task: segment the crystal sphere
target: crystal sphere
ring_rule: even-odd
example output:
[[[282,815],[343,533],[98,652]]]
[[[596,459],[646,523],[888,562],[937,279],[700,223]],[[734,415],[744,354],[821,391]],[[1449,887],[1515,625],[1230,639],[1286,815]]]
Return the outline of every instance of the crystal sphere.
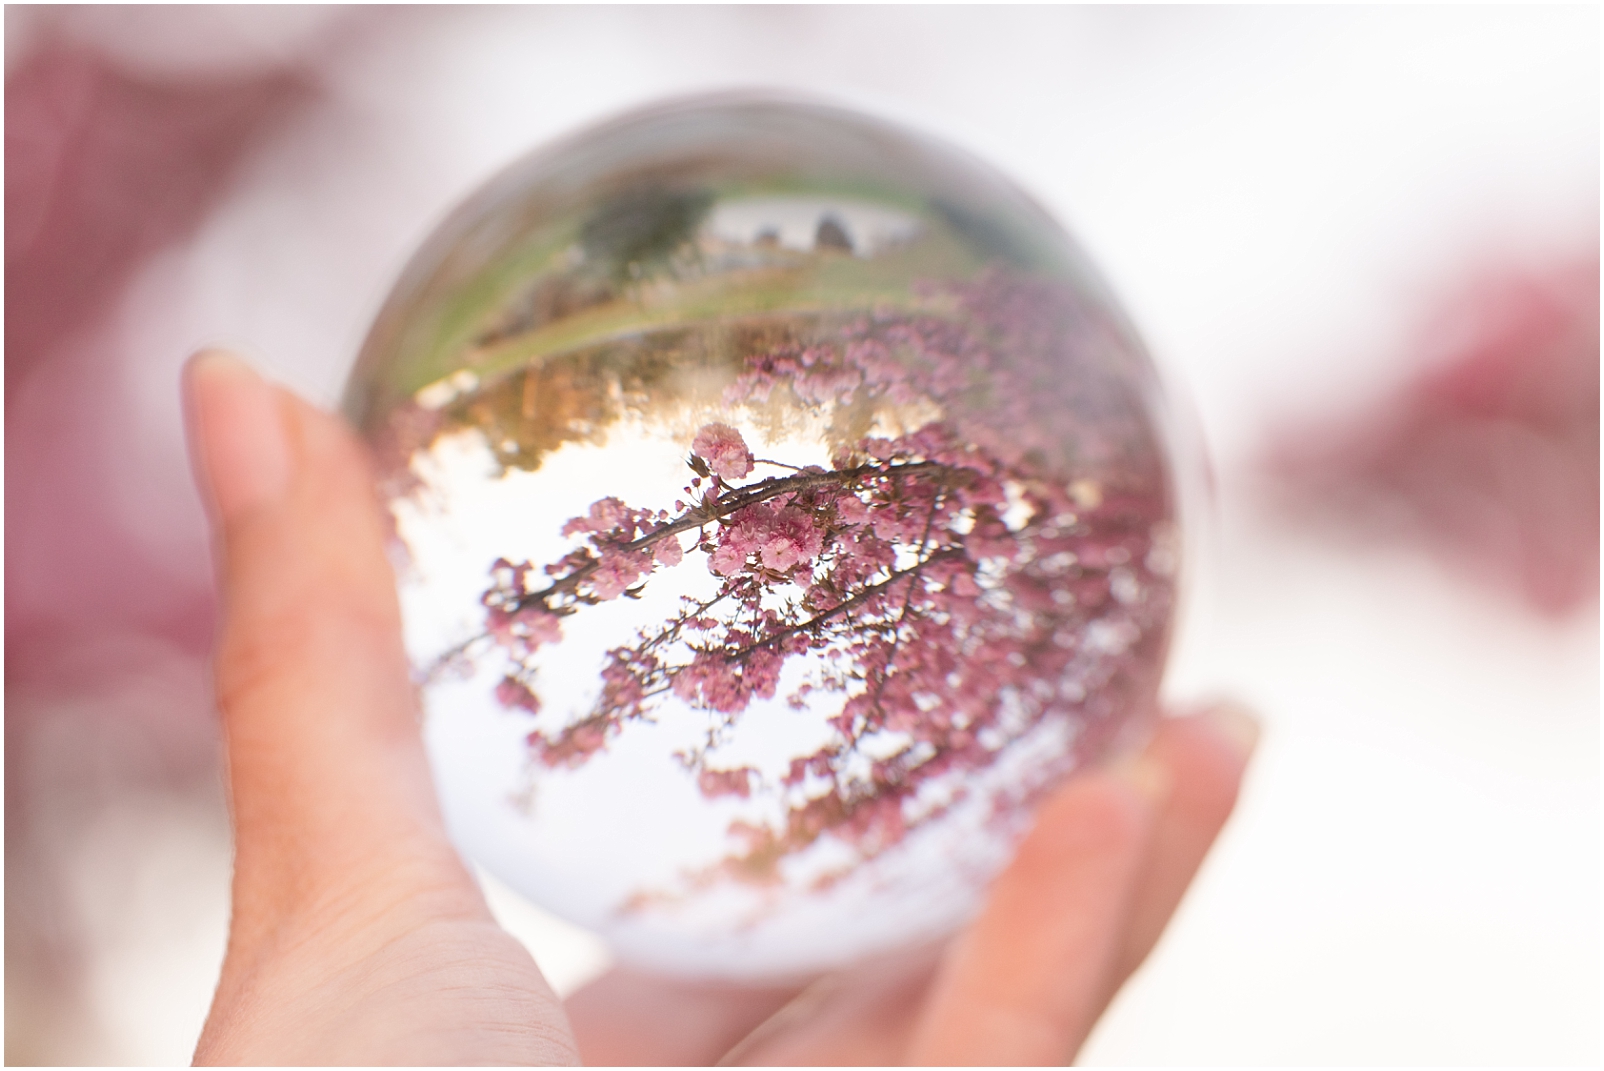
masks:
[[[604,936],[624,962],[679,974],[759,978],[822,970],[950,931],[973,911],[1050,788],[1145,725],[1153,709],[1172,613],[1178,540],[1170,459],[1153,368],[1102,283],[1060,226],[1009,181],[965,153],[858,114],[785,98],[723,95],[636,112],[524,157],[460,207],[415,257],[375,324],[348,388],[346,410],[373,448],[393,528],[406,643],[420,687],[426,741],[448,825],[464,853],[537,903]]]

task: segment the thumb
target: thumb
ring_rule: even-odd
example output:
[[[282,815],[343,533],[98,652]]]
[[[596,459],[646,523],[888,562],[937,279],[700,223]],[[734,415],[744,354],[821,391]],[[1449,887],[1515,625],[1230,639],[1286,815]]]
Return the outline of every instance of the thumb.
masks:
[[[209,351],[192,360],[184,373],[192,458],[212,519],[222,601],[222,624],[215,669],[236,835],[233,947],[261,935],[287,917],[338,905],[342,899],[379,908],[444,897],[462,911],[484,913],[483,901],[446,839],[419,734],[416,704],[402,643],[393,575],[384,550],[385,530],[365,453],[341,422],[264,381],[235,356]]]

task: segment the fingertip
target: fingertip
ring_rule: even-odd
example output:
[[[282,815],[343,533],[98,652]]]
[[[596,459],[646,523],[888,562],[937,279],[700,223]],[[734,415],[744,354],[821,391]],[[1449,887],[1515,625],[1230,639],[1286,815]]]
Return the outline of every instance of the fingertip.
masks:
[[[1144,755],[1166,771],[1170,784],[1170,794],[1160,807],[1167,824],[1178,822],[1212,827],[1222,824],[1233,808],[1259,737],[1258,720],[1248,709],[1235,702],[1220,702],[1185,715],[1173,715],[1162,719]]]
[[[229,619],[246,635],[304,631],[312,626],[381,631],[386,635],[398,628],[398,608],[391,560],[385,549],[386,530],[366,448],[339,416],[317,407],[285,387],[263,383],[265,403],[276,410],[288,453],[293,457],[294,477],[271,511],[257,514],[247,523],[228,526],[224,580]]]
[[[233,353],[219,349],[203,349],[187,361],[181,378],[192,462],[198,486],[216,525],[226,527],[250,512],[270,507],[285,498],[294,473],[294,457],[278,393],[250,365]]]
[[[1162,763],[1181,784],[1180,793],[1189,799],[1201,791],[1211,795],[1227,795],[1232,802],[1260,740],[1260,720],[1247,706],[1235,701],[1223,699],[1188,715],[1168,717],[1162,721],[1148,752]]]
[[[1258,738],[1258,719],[1238,702],[1219,702],[1190,714],[1162,718],[1145,754],[1164,768],[1171,779],[1171,793],[1156,815],[1152,843],[1131,915],[1120,967],[1115,973],[1103,1003],[1112,997],[1115,988],[1137,968],[1155,946],[1211,848],[1234,811],[1247,765]]]
[[[1227,699],[1215,703],[1201,715],[1218,737],[1227,744],[1244,765],[1256,750],[1262,734],[1261,718],[1245,704],[1233,699]]]
[[[1088,771],[1073,778],[1039,806],[1033,827],[1017,848],[1014,859],[993,888],[994,893],[1016,888],[1033,901],[1049,888],[1082,883],[1088,871],[1107,867],[1117,872],[1140,855],[1161,804],[1157,801],[1169,792],[1169,777],[1158,764],[1142,758],[1115,768]]]
[[[913,1063],[1058,1063],[1075,1051],[1090,1029],[1092,1008],[1116,962],[1131,892],[1152,832],[1156,809],[1153,793],[1166,791],[1162,773],[1135,760],[1128,767],[1090,770],[1072,779],[1040,806],[1035,825],[992,886],[982,913],[953,947],[916,1032]]]

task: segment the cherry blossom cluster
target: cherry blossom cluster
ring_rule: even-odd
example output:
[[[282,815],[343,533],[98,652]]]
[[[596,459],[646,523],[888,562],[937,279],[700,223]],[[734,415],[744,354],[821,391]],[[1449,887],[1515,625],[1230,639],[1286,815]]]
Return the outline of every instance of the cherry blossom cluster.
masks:
[[[552,767],[579,767],[669,697],[708,714],[706,741],[679,757],[707,798],[767,796],[782,803],[782,822],[731,827],[743,847],[720,866],[720,874],[771,881],[781,860],[830,834],[874,855],[943,809],[919,804],[921,788],[936,778],[986,766],[1003,749],[1049,718],[1074,722],[1078,745],[1090,748],[1155,687],[1169,612],[1168,568],[1154,556],[1153,538],[1170,512],[1164,465],[1129,370],[1110,366],[1111,331],[1057,287],[994,271],[964,287],[931,288],[945,314],[864,317],[819,337],[752,353],[724,396],[732,410],[788,392],[794,405],[837,412],[926,407],[940,414],[902,435],[864,435],[837,443],[831,464],[757,478],[759,463],[735,426],[709,422],[690,442],[691,481],[673,511],[638,509],[605,497],[562,529],[580,545],[549,566],[497,561],[485,599],[489,634],[511,665],[496,694],[506,706],[539,711],[536,651],[560,641],[562,619],[600,602],[638,595],[654,573],[698,556],[718,582],[715,592],[608,653],[595,707],[556,731],[530,734],[537,760]],[[828,713],[833,739],[773,781],[754,768],[721,769],[716,753],[754,702],[775,700]],[[782,672],[794,661],[802,670],[788,694],[780,698]]]

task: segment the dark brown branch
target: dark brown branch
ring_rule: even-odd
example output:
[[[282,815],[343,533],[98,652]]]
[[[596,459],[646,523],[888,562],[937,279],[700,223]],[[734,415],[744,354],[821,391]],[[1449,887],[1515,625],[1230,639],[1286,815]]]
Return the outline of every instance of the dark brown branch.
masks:
[[[841,483],[872,475],[898,477],[909,473],[937,469],[950,470],[955,467],[938,462],[925,461],[898,465],[866,464],[847,469],[818,472],[803,472],[787,477],[773,477],[716,499],[713,504],[690,509],[682,516],[613,549],[626,553],[646,549],[668,537],[729,516],[743,508],[783,495],[826,484]],[[597,559],[552,582],[547,588],[521,596],[514,605],[515,609],[523,609],[536,604],[547,604],[550,597],[572,591],[601,565]]]

